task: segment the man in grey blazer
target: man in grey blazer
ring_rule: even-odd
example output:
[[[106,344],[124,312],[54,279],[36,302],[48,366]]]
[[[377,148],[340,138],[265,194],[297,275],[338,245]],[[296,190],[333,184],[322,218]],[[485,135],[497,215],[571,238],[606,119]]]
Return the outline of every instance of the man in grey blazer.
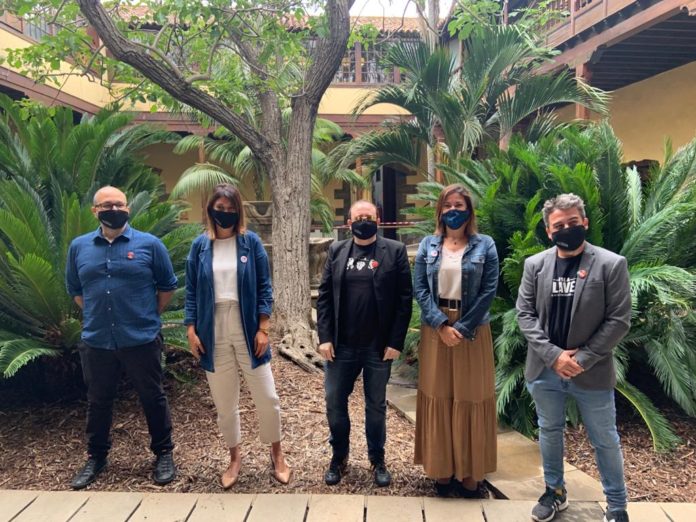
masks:
[[[532,520],[547,522],[569,506],[563,476],[563,441],[565,422],[565,402],[568,395],[574,397],[580,410],[596,459],[608,505],[605,522],[627,522],[627,497],[623,469],[623,460],[615,417],[614,389],[616,378],[612,355],[613,349],[629,330],[631,313],[630,286],[626,258],[586,242],[585,234],[589,224],[582,199],[573,194],[562,194],[544,203],[543,216],[548,236],[555,246],[527,259],[517,301],[519,326],[528,343],[525,373],[528,389],[534,400],[538,416],[540,448],[542,455],[546,490],[532,512]]]

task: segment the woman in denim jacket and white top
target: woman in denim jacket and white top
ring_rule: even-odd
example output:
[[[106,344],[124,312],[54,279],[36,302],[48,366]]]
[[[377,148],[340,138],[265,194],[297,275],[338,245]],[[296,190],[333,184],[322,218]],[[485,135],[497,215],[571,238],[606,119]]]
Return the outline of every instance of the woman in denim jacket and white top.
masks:
[[[415,297],[421,308],[421,341],[419,351],[419,376],[417,408],[415,463],[423,465],[426,475],[436,480],[437,495],[473,498],[483,495],[481,484],[485,474],[496,470],[496,434],[495,373],[492,338],[489,324],[489,309],[495,296],[499,272],[498,257],[493,239],[477,232],[472,198],[462,185],[450,185],[440,194],[436,207],[436,233],[421,240],[415,261]]]
[[[256,234],[246,230],[241,196],[234,186],[222,183],[216,187],[207,204],[208,233],[200,235],[193,243],[186,263],[186,286],[185,323],[188,327],[188,341],[191,352],[205,370],[211,393],[218,415],[218,425],[230,450],[230,464],[221,477],[222,488],[228,489],[237,482],[241,463],[240,447],[241,438],[239,408],[239,367],[249,388],[258,414],[261,441],[271,445],[271,462],[273,476],[283,484],[289,483],[291,471],[285,461],[281,446],[280,404],[270,366],[271,353],[268,336],[269,321],[273,300],[268,258],[262,243]]]

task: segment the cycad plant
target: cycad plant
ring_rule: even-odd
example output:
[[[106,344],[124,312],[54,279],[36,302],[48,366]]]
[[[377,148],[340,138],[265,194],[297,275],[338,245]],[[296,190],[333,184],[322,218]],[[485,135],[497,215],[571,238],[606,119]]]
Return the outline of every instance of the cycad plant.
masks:
[[[660,384],[663,392],[691,416],[696,416],[696,351],[693,340],[696,333],[696,247],[691,239],[696,232],[696,139],[673,155],[668,147],[664,163],[642,179],[634,168],[623,168],[621,145],[608,124],[602,123],[583,128],[571,127],[532,143],[515,136],[506,152],[490,147],[485,161],[461,160],[456,168],[445,168],[446,182],[461,182],[475,194],[481,231],[494,236],[502,260],[502,282],[495,306],[496,353],[499,414],[504,420],[523,432],[533,431],[531,400],[524,386],[523,372],[526,343],[518,328],[514,306],[525,258],[549,246],[541,219],[541,206],[546,199],[563,192],[574,192],[584,199],[590,223],[588,241],[626,256],[629,266],[633,307],[632,328],[614,352],[618,375],[617,390],[633,405],[650,429],[656,450],[668,449],[679,441],[669,423],[646,395],[643,380],[631,381],[629,375],[652,374]],[[419,199],[430,200],[442,187],[432,183],[421,185]],[[571,408],[570,419],[577,422],[577,412]]]
[[[0,376],[10,378],[25,365],[37,357],[69,355],[77,346],[81,330],[81,312],[67,293],[64,282],[65,262],[68,245],[77,236],[96,229],[98,223],[91,212],[90,206],[82,204],[76,194],[63,190],[54,192],[53,205],[49,210],[39,194],[25,178],[0,181]],[[176,221],[181,208],[168,203],[156,203],[148,193],[144,192],[133,197],[131,204],[131,224],[140,230],[160,235],[170,252],[181,280],[186,253],[193,238],[199,231],[199,226],[176,227]]]
[[[595,89],[567,74],[539,74],[538,67],[546,56],[521,29],[513,25],[484,27],[471,33],[463,43],[462,65],[458,67],[456,58],[449,49],[441,47],[432,51],[422,42],[399,42],[390,47],[385,62],[402,70],[403,83],[384,86],[367,95],[355,109],[357,115],[376,105],[386,103],[401,107],[410,113],[399,121],[388,122],[384,129],[368,132],[337,150],[335,155],[345,166],[359,157],[372,169],[388,163],[397,163],[414,170],[422,170],[421,153],[425,146],[433,151],[440,163],[456,165],[459,159],[471,157],[479,147],[490,142],[498,143],[507,140],[514,129],[535,138],[551,131],[556,126],[553,108],[560,103],[578,103],[601,113],[606,110],[607,97],[602,91]]]
[[[267,176],[261,163],[239,139],[224,129],[218,129],[212,137],[192,135],[184,137],[177,144],[173,152],[180,154],[198,150],[202,147],[209,161],[192,166],[185,171],[172,192],[172,198],[186,197],[196,192],[207,193],[218,183],[226,182],[238,185],[240,181],[251,178],[256,200],[263,200],[267,193]],[[310,206],[312,219],[322,224],[325,231],[330,231],[333,226],[335,212],[330,202],[324,194],[324,187],[332,181],[341,181],[355,186],[366,187],[368,182],[354,170],[342,167],[338,168],[328,160],[327,152],[338,143],[344,134],[340,126],[329,120],[318,118],[315,124],[313,138],[312,159],[309,171],[311,178],[311,195]],[[283,111],[284,137],[289,132],[290,108]]]
[[[45,198],[50,198],[54,186],[69,189],[80,197],[89,197],[100,186],[110,184],[130,193],[153,192],[161,186],[161,180],[145,162],[144,149],[151,145],[161,143],[175,143],[180,137],[176,134],[146,125],[132,125],[133,116],[113,108],[103,110],[93,116],[85,115],[78,117],[69,107],[46,107],[33,102],[16,102],[0,93],[0,179],[24,178]]]
[[[13,101],[0,94],[0,378],[10,378],[31,361],[39,357],[70,356],[80,339],[81,313],[65,291],[64,278],[65,260],[68,246],[75,236],[97,229],[98,224],[91,212],[93,194],[98,187],[109,184],[124,189],[129,198],[132,226],[161,237],[169,251],[179,280],[182,284],[185,259],[192,240],[200,231],[200,226],[176,224],[183,206],[162,201],[162,182],[154,171],[145,164],[142,152],[148,145],[170,141],[179,136],[147,126],[129,126],[133,118],[108,109],[96,115],[76,118],[69,108],[48,108],[35,104]],[[183,345],[182,335],[176,327],[182,300],[180,289],[166,316],[165,331],[169,345]]]

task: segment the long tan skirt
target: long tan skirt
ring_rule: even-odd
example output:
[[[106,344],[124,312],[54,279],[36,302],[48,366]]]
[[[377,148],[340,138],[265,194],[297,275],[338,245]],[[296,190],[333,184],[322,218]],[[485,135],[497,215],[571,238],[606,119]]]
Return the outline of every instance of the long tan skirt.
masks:
[[[495,373],[491,330],[488,324],[479,327],[474,341],[463,340],[455,347],[447,347],[433,328],[423,324],[421,328],[421,341],[419,351],[419,378],[417,402],[415,453],[414,463],[423,465],[426,476],[434,479],[454,476],[460,480],[470,477],[478,481],[483,480],[485,474],[496,470],[497,458],[497,423],[495,397]],[[449,314],[451,323],[457,319],[457,312],[442,310]]]

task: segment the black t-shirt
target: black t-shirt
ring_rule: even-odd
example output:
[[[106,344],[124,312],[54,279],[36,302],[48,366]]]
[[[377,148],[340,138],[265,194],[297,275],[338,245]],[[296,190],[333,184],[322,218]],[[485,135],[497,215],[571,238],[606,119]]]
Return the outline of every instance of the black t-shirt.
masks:
[[[344,271],[343,281],[342,281],[338,338],[339,344],[344,344],[358,348],[372,347],[376,339],[377,316],[377,307],[373,282],[373,277],[376,263],[374,257],[376,241],[369,245],[361,246],[353,243]]]
[[[551,342],[560,348],[567,349],[567,339],[569,331],[573,301],[575,294],[576,283],[578,270],[582,254],[569,258],[565,258],[557,257],[555,266],[552,289],[552,297],[549,322],[549,337]]]

